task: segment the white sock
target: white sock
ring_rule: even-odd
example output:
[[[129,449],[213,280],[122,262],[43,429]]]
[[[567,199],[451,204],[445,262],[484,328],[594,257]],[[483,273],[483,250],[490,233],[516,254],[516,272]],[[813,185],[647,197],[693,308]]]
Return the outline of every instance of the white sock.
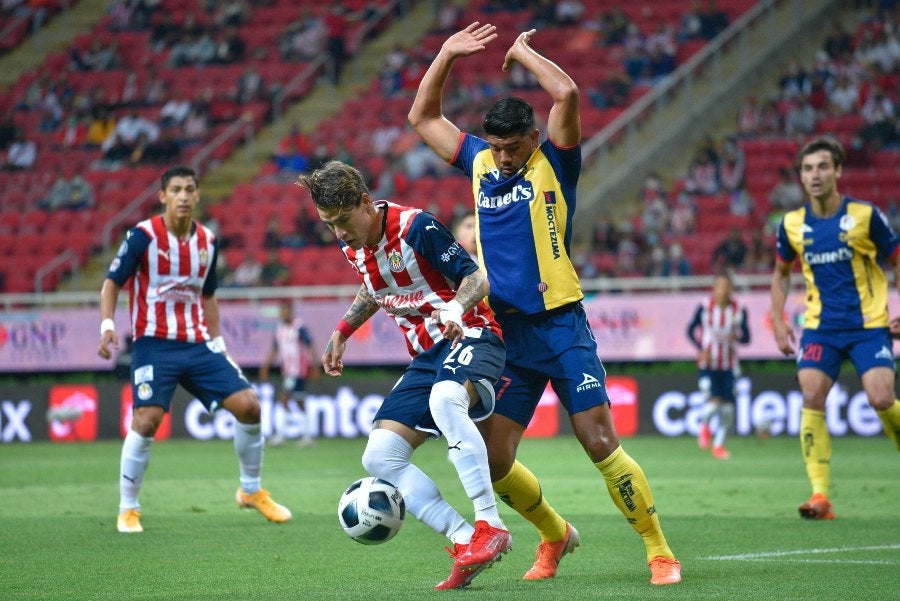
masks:
[[[456,469],[463,487],[473,503],[476,520],[485,520],[494,528],[505,528],[498,512],[490,477],[485,443],[477,427],[468,414],[469,406],[469,397],[464,385],[451,381],[440,381],[433,386],[429,400],[429,406],[435,423],[448,441],[448,457]]]
[[[468,544],[474,529],[457,511],[445,501],[436,485],[429,477],[409,460],[414,448],[397,433],[383,429],[375,429],[370,432],[367,445],[362,458],[363,467],[371,475],[385,480],[395,485],[403,495],[407,511],[427,526],[451,539],[455,543]]]
[[[715,415],[719,408],[718,403],[714,403],[710,401],[706,401],[703,407],[701,415],[701,423],[708,425],[713,415]]]
[[[262,467],[264,442],[262,437],[260,424],[245,424],[235,421],[234,446],[239,460],[240,472],[240,486],[244,493],[253,494],[261,488],[261,471]]]
[[[735,408],[733,403],[722,403],[719,409],[719,416],[718,425],[714,435],[713,446],[720,447],[724,445],[726,436],[734,421],[735,415]]]
[[[151,446],[153,441],[152,437],[143,437],[135,431],[129,428],[123,443],[120,464],[120,500],[119,509],[120,513],[129,509],[140,509],[138,498],[144,474],[149,464]]]
[[[300,403],[298,402],[297,422],[301,433],[302,440],[307,441],[311,441],[313,437],[312,434],[312,423],[309,417],[307,408],[300,408]],[[300,398],[305,400],[305,396]]]

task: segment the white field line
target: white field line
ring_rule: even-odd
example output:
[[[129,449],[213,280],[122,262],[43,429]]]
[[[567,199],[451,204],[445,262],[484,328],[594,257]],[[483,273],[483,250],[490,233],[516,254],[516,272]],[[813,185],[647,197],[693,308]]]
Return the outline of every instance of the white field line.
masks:
[[[900,550],[900,544],[851,547],[823,548],[803,549],[779,551],[700,557],[699,560],[722,561],[785,561],[793,563],[831,563],[854,564],[884,564],[889,565],[900,564],[899,562],[884,560],[819,559],[798,558],[794,559],[787,559],[792,556],[826,554],[832,554],[863,551],[873,551]]]

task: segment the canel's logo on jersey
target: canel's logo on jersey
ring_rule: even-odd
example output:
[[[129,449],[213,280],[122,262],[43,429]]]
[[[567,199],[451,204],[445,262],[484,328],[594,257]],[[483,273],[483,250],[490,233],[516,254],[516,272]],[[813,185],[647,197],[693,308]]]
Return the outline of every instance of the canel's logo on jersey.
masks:
[[[391,272],[398,273],[404,271],[404,264],[402,259],[402,255],[395,249],[393,248],[387,256],[389,268]]]
[[[558,240],[558,235],[556,213],[556,197],[554,191],[545,191],[544,196],[546,215],[551,250],[553,254],[554,260],[561,258]]]
[[[503,207],[521,201],[529,201],[534,198],[534,193],[532,183],[526,180],[517,184],[509,191],[504,194],[495,196],[486,196],[483,189],[479,189],[478,200],[478,207],[489,209]]]
[[[803,256],[806,263],[811,266],[816,265],[851,261],[854,255],[853,248],[841,248],[835,251],[815,252],[806,252]]]

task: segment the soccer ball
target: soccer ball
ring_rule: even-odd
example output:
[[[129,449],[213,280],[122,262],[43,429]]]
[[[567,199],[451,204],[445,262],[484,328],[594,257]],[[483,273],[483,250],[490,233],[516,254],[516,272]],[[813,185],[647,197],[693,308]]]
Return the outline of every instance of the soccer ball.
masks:
[[[349,536],[360,543],[368,545],[381,544],[393,538],[402,526],[406,511],[403,497],[399,490],[392,484],[382,479],[367,476],[351,484],[341,496],[338,507],[338,516],[340,525]]]

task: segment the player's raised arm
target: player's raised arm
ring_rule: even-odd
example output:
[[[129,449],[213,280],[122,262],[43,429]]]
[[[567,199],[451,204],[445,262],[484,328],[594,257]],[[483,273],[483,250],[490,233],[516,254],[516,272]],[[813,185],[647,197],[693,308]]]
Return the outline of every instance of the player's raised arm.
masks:
[[[530,41],[537,31],[533,29],[519,35],[507,53],[502,67],[503,71],[508,71],[514,62],[518,62],[536,77],[540,85],[552,98],[553,104],[548,117],[547,132],[549,138],[556,146],[565,147],[577,145],[581,139],[579,91],[576,84],[557,64],[536,52],[530,45]]]
[[[343,368],[342,357],[344,353],[347,341],[351,335],[379,310],[380,306],[369,293],[365,285],[361,285],[354,301],[336,327],[324,350],[321,360],[323,369],[327,375],[335,377],[341,375]]]
[[[112,344],[112,348],[119,349],[119,338],[115,330],[113,318],[119,292],[121,288],[116,282],[111,279],[107,278],[102,285],[100,297],[101,336],[98,351],[98,355],[105,359],[110,359],[113,355],[108,345]]]
[[[442,97],[443,87],[450,72],[453,62],[458,58],[469,56],[483,51],[487,44],[497,37],[495,26],[488,24],[482,25],[475,21],[463,30],[452,35],[443,44],[437,56],[428,69],[419,86],[408,119],[424,142],[430,147],[445,161],[451,161],[458,147],[460,130],[442,114]]]

